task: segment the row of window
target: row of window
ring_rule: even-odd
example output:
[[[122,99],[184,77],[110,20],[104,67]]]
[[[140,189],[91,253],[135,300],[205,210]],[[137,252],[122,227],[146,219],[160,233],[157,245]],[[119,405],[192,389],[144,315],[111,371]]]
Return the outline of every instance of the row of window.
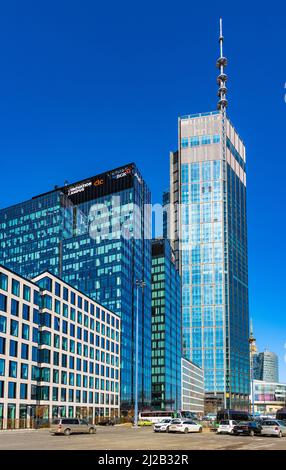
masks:
[[[77,298],[77,308],[82,309],[87,313],[94,315],[96,309],[96,318],[111,325],[113,327],[119,328],[119,319],[117,319],[112,315],[104,310],[94,306],[94,305],[73,292],[68,290],[66,287],[62,287],[59,283],[55,282],[55,295],[61,297],[62,293],[64,301],[69,301],[69,296],[72,305],[76,305],[76,296]],[[31,302],[31,289],[28,285],[23,285],[23,291],[21,294],[20,289],[21,285],[19,281],[12,279],[12,294],[17,297],[22,297],[26,302]],[[52,298],[48,295],[43,295],[40,307],[52,310]],[[39,281],[40,288],[45,288],[50,291],[53,283],[52,278],[46,277]],[[4,291],[8,292],[8,277],[5,273],[0,273],[0,288]],[[11,314],[19,316],[19,302],[12,298],[11,305]],[[0,293],[0,310],[7,312],[7,297]],[[23,312],[23,318],[29,321],[29,314],[30,306],[24,304],[22,308]],[[57,299],[54,304],[55,313],[61,314],[61,302]],[[68,315],[68,305],[63,304],[62,309],[62,314],[67,317]],[[33,300],[36,305],[39,305],[39,297],[37,292],[35,291],[36,296]],[[72,319],[75,320],[75,309],[71,307],[70,314]],[[77,318],[80,324],[82,320],[82,313],[78,311]],[[88,318],[85,314],[85,324]]]
[[[31,300],[31,288],[28,286],[24,284],[23,286],[23,290],[21,293],[21,284],[18,280],[14,279],[12,279],[12,294],[18,297],[21,295],[22,298],[26,301],[30,302]],[[7,275],[3,273],[0,273],[0,288],[4,291],[8,292],[8,281],[9,279]]]
[[[181,138],[181,146],[182,148],[195,147],[202,145],[206,145],[219,143],[220,141],[220,137],[219,133],[214,135],[207,135],[197,136],[185,137]]]
[[[61,364],[61,367],[73,369],[80,371],[94,373],[97,375],[109,376],[109,367],[110,366],[96,363],[95,364],[91,361],[79,358],[55,351],[53,352],[48,349],[38,349],[38,347],[32,346],[31,359],[33,362],[51,364],[58,366]],[[22,342],[20,349],[18,342],[11,339],[9,342],[9,351],[6,345],[6,338],[0,337],[0,354],[4,355],[9,352],[9,356],[15,358],[20,357],[25,360],[29,360],[31,346]],[[119,366],[119,362],[118,357],[108,356],[108,363],[111,358],[111,363],[117,367]],[[99,355],[98,351],[98,357],[105,363],[108,353],[103,352]],[[115,374],[115,378],[118,378],[118,372],[116,369]],[[92,355],[94,359],[94,350]]]
[[[25,399],[49,401],[50,400],[55,401],[96,404],[118,405],[119,401],[118,395],[89,391],[85,391],[54,387],[31,385],[31,397],[29,396],[28,389],[28,385],[25,383],[20,383],[8,381],[7,384],[0,380],[0,398],[4,398],[5,394],[5,388],[7,385],[7,397],[10,399],[17,399],[18,386],[19,388],[19,398],[23,400]]]
[[[101,379],[73,373],[74,372],[61,371],[61,375],[58,369],[51,369],[47,367],[30,366],[26,363],[20,363],[10,360],[8,363],[8,374],[10,378],[17,378],[19,373],[21,379],[29,380],[29,368],[31,375],[30,379],[34,381],[41,381],[57,383],[66,384],[79,387],[88,388],[104,389],[114,391],[114,384],[113,380],[119,380],[119,375],[118,370],[108,366],[104,367],[97,364],[90,363],[89,371],[86,371],[87,373],[99,375],[100,372],[105,372],[105,379]],[[5,376],[5,359],[0,359],[0,376]],[[115,384],[116,392],[118,386]]]

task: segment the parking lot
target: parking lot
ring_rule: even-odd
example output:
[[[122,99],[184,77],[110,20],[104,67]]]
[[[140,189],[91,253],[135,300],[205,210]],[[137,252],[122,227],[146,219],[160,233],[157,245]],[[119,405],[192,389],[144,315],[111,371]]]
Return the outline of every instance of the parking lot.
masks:
[[[152,428],[148,427],[136,429],[124,426],[116,426],[112,427],[98,427],[96,435],[51,436],[47,430],[36,430],[4,431],[0,432],[0,450],[286,450],[286,437],[281,438],[271,437],[257,437],[220,435],[210,432],[182,434],[154,433]]]

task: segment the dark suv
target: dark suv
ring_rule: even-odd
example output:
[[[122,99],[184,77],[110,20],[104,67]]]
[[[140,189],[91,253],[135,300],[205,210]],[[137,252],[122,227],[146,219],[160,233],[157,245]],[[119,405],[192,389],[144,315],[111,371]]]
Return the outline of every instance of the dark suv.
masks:
[[[241,422],[234,426],[233,430],[233,434],[236,435],[242,435],[242,434],[250,436],[259,435],[261,434],[262,427],[261,424],[255,421],[251,421],[247,422]]]
[[[73,433],[85,433],[94,434],[96,431],[96,427],[93,425],[88,423],[88,421],[84,419],[74,418],[61,418],[53,420],[50,430],[50,433],[54,435],[57,434],[63,434],[67,436]]]

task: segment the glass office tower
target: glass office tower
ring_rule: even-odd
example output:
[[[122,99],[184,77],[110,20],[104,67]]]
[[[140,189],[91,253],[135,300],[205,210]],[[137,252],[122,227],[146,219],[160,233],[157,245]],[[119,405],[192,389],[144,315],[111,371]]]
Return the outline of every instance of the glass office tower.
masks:
[[[246,195],[245,149],[243,142],[229,120],[222,111],[179,117],[179,151],[171,154],[171,175],[170,202],[173,207],[170,233],[174,241],[175,256],[182,278],[183,355],[204,369],[206,395],[209,409],[223,406],[227,408],[247,408],[249,392],[249,346],[248,277]]]
[[[274,382],[279,383],[279,376],[278,357],[275,353],[265,350],[264,352],[258,353],[253,356],[254,366],[254,380],[260,380],[266,382]]]
[[[135,283],[137,279],[145,281],[146,286],[143,292],[139,293],[139,407],[150,406],[151,400],[151,215],[150,207],[151,194],[141,175],[133,163],[79,182],[59,188],[12,207],[0,210],[0,259],[3,264],[23,276],[34,277],[45,271],[50,271],[120,316],[122,321],[121,366],[121,409],[129,409],[133,407],[135,382],[134,370],[135,364],[134,343],[135,345],[136,293]]]
[[[152,408],[160,410],[179,410],[181,407],[181,283],[180,276],[175,264],[175,259],[173,251],[168,240],[164,239],[154,239],[152,242]]]

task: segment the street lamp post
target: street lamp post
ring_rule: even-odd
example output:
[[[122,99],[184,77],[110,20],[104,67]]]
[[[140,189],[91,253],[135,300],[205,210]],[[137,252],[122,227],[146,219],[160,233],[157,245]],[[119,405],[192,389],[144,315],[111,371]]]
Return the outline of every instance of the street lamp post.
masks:
[[[251,396],[252,404],[251,402],[252,414],[254,418],[255,411],[255,407],[254,386],[254,354],[255,354],[257,350],[256,346],[256,342],[255,338],[253,334],[253,329],[252,320],[251,322],[250,335],[249,339],[250,351],[250,370],[251,390]]]
[[[134,415],[134,427],[137,428],[138,426],[138,371],[139,339],[139,288],[141,288],[143,293],[144,288],[147,284],[142,280],[136,280],[136,293],[137,297],[136,308],[136,328],[135,349],[135,394]]]

